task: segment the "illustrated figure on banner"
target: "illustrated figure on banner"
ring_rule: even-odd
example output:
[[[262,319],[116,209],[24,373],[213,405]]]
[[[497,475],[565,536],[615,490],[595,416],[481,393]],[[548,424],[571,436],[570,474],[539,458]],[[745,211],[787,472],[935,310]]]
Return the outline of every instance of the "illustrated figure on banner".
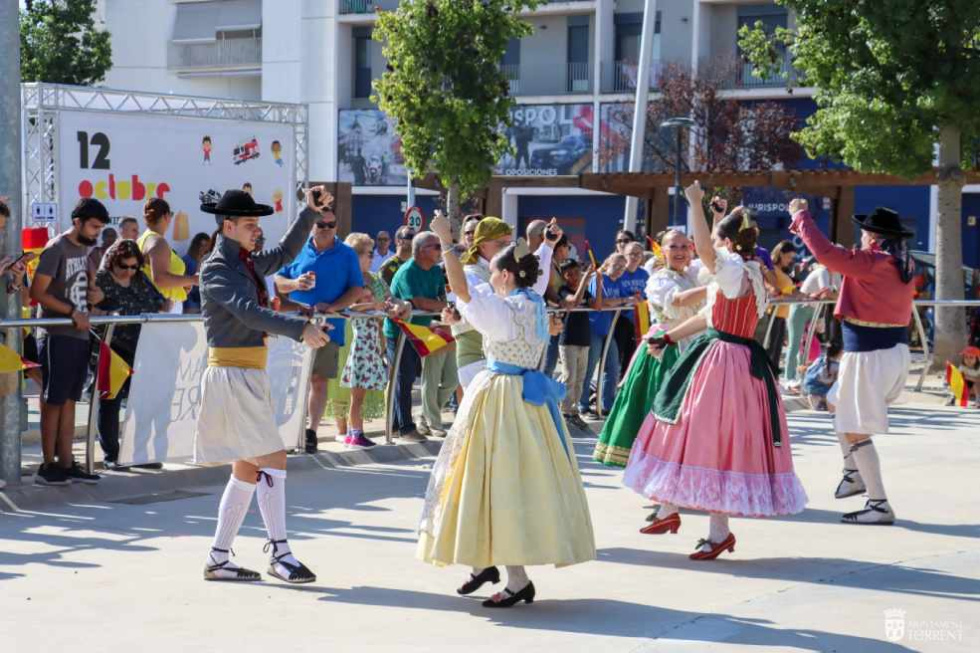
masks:
[[[205,135],[202,140],[202,149],[203,157],[202,164],[211,165],[212,141],[210,135]]]

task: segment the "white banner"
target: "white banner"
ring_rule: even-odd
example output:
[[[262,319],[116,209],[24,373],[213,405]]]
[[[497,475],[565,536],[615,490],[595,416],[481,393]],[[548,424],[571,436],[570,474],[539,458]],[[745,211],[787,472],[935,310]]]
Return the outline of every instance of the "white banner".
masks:
[[[125,216],[137,217],[142,228],[142,206],[151,196],[166,199],[175,214],[168,236],[173,247],[182,255],[196,233],[212,234],[215,229],[214,216],[200,212],[199,194],[212,188],[220,193],[232,188],[250,190],[257,202],[272,205],[277,213],[261,222],[268,243],[276,244],[295,215],[295,190],[294,134],[292,125],[184,117],[66,110],[60,113],[57,157],[61,216],[56,227],[61,232],[70,226],[70,212],[80,197],[94,197],[106,205],[115,225]]]
[[[202,322],[189,323],[145,324],[141,330],[125,417],[121,428],[119,462],[123,464],[141,464],[150,462],[187,461],[193,457],[193,441],[201,399],[200,390],[201,379],[207,364],[207,343]],[[304,404],[311,365],[311,350],[304,345],[283,337],[270,337],[269,342],[269,375],[276,421],[285,450],[296,447],[304,430]]]

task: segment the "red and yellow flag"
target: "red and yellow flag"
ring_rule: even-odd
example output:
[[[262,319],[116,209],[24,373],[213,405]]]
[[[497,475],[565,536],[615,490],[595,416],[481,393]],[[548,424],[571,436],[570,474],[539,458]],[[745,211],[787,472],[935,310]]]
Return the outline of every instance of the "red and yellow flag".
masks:
[[[98,363],[98,388],[101,399],[111,400],[116,398],[128,378],[134,373],[126,362],[106,344],[101,342]]]
[[[12,349],[4,345],[0,345],[0,373],[11,373],[39,367],[39,364],[28,361],[18,354]]]
[[[395,320],[395,322],[405,335],[407,340],[417,352],[420,357],[425,357],[445,347],[455,340],[448,329],[441,327],[429,327],[405,322],[401,320]]]
[[[947,360],[946,367],[946,381],[956,401],[956,405],[963,407],[968,406],[969,390],[963,375],[957,367]]]
[[[588,255],[593,268],[593,270],[598,270],[599,266],[596,257],[589,241],[586,238],[585,243],[586,251]]]
[[[634,324],[636,331],[636,336],[638,340],[644,338],[650,329],[651,325],[649,305],[645,299],[641,297],[635,306],[634,315]]]
[[[650,236],[646,237],[649,249],[659,260],[663,261],[664,257],[662,249],[659,243]]]

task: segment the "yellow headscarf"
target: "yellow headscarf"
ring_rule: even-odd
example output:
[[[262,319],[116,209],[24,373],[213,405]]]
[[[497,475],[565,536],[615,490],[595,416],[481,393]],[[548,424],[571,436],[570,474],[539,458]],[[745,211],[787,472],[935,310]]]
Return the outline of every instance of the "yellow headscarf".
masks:
[[[511,226],[499,218],[495,217],[485,217],[477,225],[474,235],[474,243],[472,247],[468,249],[461,259],[462,263],[468,265],[477,263],[479,258],[479,252],[478,248],[480,244],[514,234]]]

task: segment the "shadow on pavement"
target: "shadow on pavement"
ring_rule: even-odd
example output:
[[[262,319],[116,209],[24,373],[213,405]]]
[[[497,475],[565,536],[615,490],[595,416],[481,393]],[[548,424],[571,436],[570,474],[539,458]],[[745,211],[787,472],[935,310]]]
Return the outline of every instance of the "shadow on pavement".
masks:
[[[893,563],[876,563],[838,558],[791,557],[775,558],[760,558],[744,560],[722,558],[710,563],[692,561],[684,554],[626,548],[605,548],[598,551],[598,561],[623,564],[727,575],[742,578],[775,579],[797,582],[834,585],[846,587],[969,601],[980,601],[980,584],[975,579],[951,575],[939,570]]]

